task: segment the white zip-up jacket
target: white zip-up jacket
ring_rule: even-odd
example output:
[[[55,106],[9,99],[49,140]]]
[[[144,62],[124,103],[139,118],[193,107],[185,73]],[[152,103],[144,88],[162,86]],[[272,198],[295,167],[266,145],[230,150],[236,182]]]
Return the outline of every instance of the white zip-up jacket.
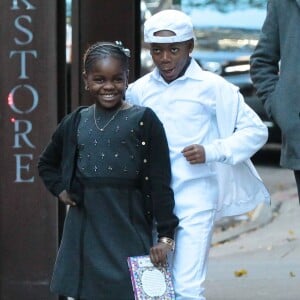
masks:
[[[190,201],[190,208],[203,210],[217,208],[217,217],[239,215],[252,210],[261,202],[270,203],[270,196],[261,179],[250,159],[267,141],[268,133],[267,128],[256,114],[245,102],[237,87],[228,82],[221,77],[210,72],[203,71],[193,58],[184,75],[169,84],[164,81],[157,69],[134,82],[129,86],[126,97],[129,102],[140,105],[152,107],[164,125],[169,143],[175,198],[178,191],[182,192],[186,187],[188,182],[197,182],[193,180],[217,175],[218,187],[210,187],[218,190],[218,199],[205,201],[201,197],[200,189],[192,200],[189,194],[184,198],[184,202]],[[201,144],[205,147],[206,160],[204,164],[191,165],[186,161],[181,152],[183,148],[192,144]]]

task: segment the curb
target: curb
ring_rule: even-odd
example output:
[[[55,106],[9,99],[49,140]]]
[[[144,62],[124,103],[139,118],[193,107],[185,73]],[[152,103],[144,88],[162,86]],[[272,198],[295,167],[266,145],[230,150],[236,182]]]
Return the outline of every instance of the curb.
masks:
[[[216,224],[216,229],[213,235],[212,242],[212,247],[229,241],[237,238],[243,234],[253,231],[268,224],[280,213],[281,205],[282,201],[293,198],[297,197],[297,191],[296,187],[283,191],[275,192],[271,197],[271,205],[267,205],[263,203],[258,205],[251,213],[248,218],[246,214],[244,220],[237,217],[228,218],[224,221]]]
[[[224,243],[237,238],[241,235],[248,232],[255,230],[260,227],[264,226],[270,222],[271,222],[273,218],[273,214],[272,209],[268,206],[264,204],[260,204],[253,212],[252,216],[247,220],[235,222],[234,224],[223,231],[216,231],[213,236],[212,241],[212,246],[216,246],[218,244]]]

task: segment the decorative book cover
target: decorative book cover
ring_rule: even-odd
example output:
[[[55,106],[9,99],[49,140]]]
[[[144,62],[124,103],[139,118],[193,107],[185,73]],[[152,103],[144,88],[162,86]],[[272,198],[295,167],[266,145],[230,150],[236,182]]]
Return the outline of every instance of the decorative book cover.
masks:
[[[128,263],[132,283],[135,297],[135,300],[175,300],[175,295],[171,279],[171,275],[168,266],[164,267],[155,267],[152,263],[149,256],[142,256],[128,257],[127,261]]]

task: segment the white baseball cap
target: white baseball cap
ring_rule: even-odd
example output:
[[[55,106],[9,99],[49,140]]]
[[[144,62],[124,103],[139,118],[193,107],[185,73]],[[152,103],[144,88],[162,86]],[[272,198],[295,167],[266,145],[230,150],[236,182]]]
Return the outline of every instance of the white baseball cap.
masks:
[[[144,24],[144,41],[148,43],[173,43],[186,41],[195,38],[193,29],[193,25],[191,20],[189,16],[182,12],[178,10],[173,10],[164,10],[157,13],[150,17]],[[171,36],[155,36],[155,32],[166,30],[174,32],[175,35]]]

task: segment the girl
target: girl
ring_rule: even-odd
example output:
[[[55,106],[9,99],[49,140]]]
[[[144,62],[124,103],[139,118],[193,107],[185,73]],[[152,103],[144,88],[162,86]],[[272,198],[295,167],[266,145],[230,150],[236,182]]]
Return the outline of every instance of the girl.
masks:
[[[171,175],[170,171],[169,152],[163,127],[151,109],[127,104],[124,98],[128,83],[129,50],[124,48],[120,43],[101,42],[93,45],[85,52],[83,63],[85,88],[96,102],[88,107],[80,107],[63,119],[54,133],[50,142],[41,155],[38,166],[40,175],[49,191],[65,204],[70,207],[65,221],[62,240],[55,265],[50,289],[55,293],[79,299],[95,300],[104,299],[134,299],[127,263],[127,257],[148,254],[155,265],[165,264],[167,253],[174,247],[173,236],[179,219],[173,214],[174,201],[173,193],[169,186]],[[159,243],[152,247],[152,215],[156,222]]]

